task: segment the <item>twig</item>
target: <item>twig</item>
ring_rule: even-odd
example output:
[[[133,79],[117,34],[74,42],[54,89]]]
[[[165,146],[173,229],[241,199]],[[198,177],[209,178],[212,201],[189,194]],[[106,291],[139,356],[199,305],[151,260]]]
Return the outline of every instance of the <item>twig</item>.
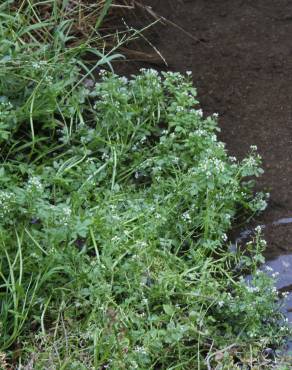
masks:
[[[212,370],[212,368],[210,364],[210,362],[211,358],[215,356],[220,353],[222,353],[229,350],[234,347],[238,345],[235,343],[234,343],[230,345],[207,356],[206,359],[208,370]]]
[[[159,21],[163,20],[166,24],[167,23],[176,28],[185,34],[193,40],[197,42],[203,43],[202,42],[199,38],[198,38],[190,33],[180,26],[168,19],[160,15],[158,15],[154,12],[150,6],[146,6],[136,1],[135,0],[135,4],[139,7],[145,10],[154,18]]]

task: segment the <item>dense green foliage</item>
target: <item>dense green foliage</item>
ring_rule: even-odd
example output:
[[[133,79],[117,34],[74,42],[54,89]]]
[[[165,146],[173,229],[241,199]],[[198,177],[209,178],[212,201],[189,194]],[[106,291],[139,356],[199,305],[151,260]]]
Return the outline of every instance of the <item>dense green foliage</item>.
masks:
[[[45,43],[26,43],[22,36],[22,19],[0,14],[3,19],[0,26],[0,66],[0,154],[0,365],[5,368],[5,356],[17,369],[22,365],[36,369],[204,369],[210,363],[233,366],[236,358],[244,363],[246,356],[260,359],[261,351],[269,345],[280,345],[288,331],[279,310],[279,299],[271,278],[256,268],[263,260],[262,252],[265,245],[260,236],[260,230],[244,251],[230,249],[227,235],[237,215],[251,215],[266,208],[265,195],[253,193],[254,177],[261,175],[260,159],[253,147],[247,158],[240,162],[227,155],[224,145],[215,137],[218,130],[216,116],[203,117],[189,76],[169,72],[160,74],[152,70],[142,70],[140,74],[129,79],[101,71],[97,83],[80,60],[80,47],[68,49],[56,39],[54,48]],[[107,54],[95,66],[111,62]],[[248,282],[243,277],[247,271],[252,274]]]
[[[284,333],[278,329],[282,324],[277,309],[277,295],[269,278],[263,273],[258,273],[249,285],[239,278],[241,270],[262,261],[261,253],[262,243],[259,237],[246,256],[227,252],[226,235],[237,210],[257,212],[264,207],[262,196],[253,197],[250,176],[260,174],[259,159],[254,153],[240,163],[227,156],[224,145],[216,139],[216,119],[211,117],[205,119],[196,107],[195,91],[188,79],[177,73],[165,73],[162,78],[154,71],[148,69],[130,80],[103,73],[100,81],[90,90],[82,88],[72,95],[84,117],[79,124],[56,130],[53,118],[51,127],[39,120],[35,120],[35,144],[30,140],[13,160],[3,161],[1,183],[1,274],[3,287],[1,317],[1,346],[4,351],[33,326],[23,348],[24,354],[38,346],[42,349],[35,360],[40,369],[49,361],[67,363],[69,368],[96,367],[111,363],[113,369],[131,368],[148,369],[154,366],[192,368],[203,361],[209,352],[235,342],[238,347],[246,348],[248,343],[266,343],[279,341]],[[17,142],[18,130],[6,139],[6,148]],[[68,105],[59,105],[53,116],[67,111]],[[48,155],[38,155],[38,145],[45,145]],[[15,114],[14,103],[9,101],[8,114]],[[46,131],[54,136],[45,138]],[[44,137],[45,144],[39,144]],[[54,354],[57,345],[58,355]]]

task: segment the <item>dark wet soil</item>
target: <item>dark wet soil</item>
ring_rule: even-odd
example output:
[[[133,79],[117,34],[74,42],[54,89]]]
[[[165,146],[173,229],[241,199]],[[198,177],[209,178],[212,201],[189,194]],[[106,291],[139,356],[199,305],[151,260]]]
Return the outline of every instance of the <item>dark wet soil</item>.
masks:
[[[206,114],[220,113],[219,125],[222,129],[220,139],[226,143],[230,154],[241,158],[246,155],[251,144],[257,145],[259,152],[262,156],[265,173],[258,181],[258,189],[269,191],[271,195],[269,207],[264,213],[258,223],[266,224],[278,219],[292,216],[292,36],[292,0],[144,0],[143,5],[151,7],[143,11],[144,17],[148,15],[148,21],[154,21],[150,14],[154,13],[178,25],[176,27],[167,22],[157,24],[152,29],[148,37],[161,53],[168,63],[168,69],[184,72],[188,70],[192,70],[202,108]],[[273,257],[292,251],[292,224],[266,228],[265,234],[268,244],[267,256]],[[130,25],[137,26],[141,20],[140,16],[127,20]],[[131,72],[142,65],[136,62],[135,68],[131,63]],[[156,59],[153,60],[154,67],[160,68]],[[149,46],[149,53],[154,53]]]

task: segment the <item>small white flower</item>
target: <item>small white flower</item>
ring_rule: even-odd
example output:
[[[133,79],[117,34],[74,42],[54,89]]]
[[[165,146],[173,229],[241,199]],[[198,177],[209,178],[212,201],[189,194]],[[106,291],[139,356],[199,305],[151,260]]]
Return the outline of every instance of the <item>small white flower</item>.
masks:
[[[44,77],[44,81],[50,85],[50,83],[51,85],[53,81],[53,77],[48,75]]]
[[[119,78],[121,79],[119,80],[125,84],[129,83],[128,82],[128,78],[123,76],[124,77]]]
[[[27,185],[27,190],[30,191],[36,191],[41,192],[43,191],[43,187],[39,178],[35,176],[34,176],[30,178],[29,179]]]
[[[135,352],[139,353],[146,354],[147,352],[144,347],[140,346],[136,346],[134,349]]]
[[[224,233],[222,236],[223,241],[225,241],[226,242],[228,238],[226,234]]]
[[[147,243],[144,241],[139,241],[138,243],[137,241],[137,246],[141,248],[143,248],[147,247]]]
[[[118,237],[117,235],[112,238],[111,239],[112,242],[116,242],[120,241],[120,237]]]
[[[104,161],[104,160],[108,160],[109,158],[108,154],[106,154],[105,151],[102,155],[101,159]]]
[[[64,207],[63,209],[64,215],[69,216],[70,216],[72,211],[71,212],[71,208],[67,206],[68,207]]]
[[[40,69],[41,68],[41,64],[37,62],[33,62],[32,65],[33,68],[36,69]]]
[[[206,135],[206,131],[202,130],[203,129],[199,129],[195,131],[194,134],[200,137],[205,136]]]
[[[258,287],[254,287],[248,286],[246,288],[248,292],[253,293],[258,293],[259,292],[259,288]]]
[[[256,232],[259,233],[263,230],[262,229],[260,225],[258,225],[255,229]]]
[[[5,191],[0,191],[0,211],[1,209],[0,216],[2,218],[6,216],[4,215],[7,215],[11,209],[11,206],[13,201],[15,197],[14,193],[9,192]]]
[[[203,115],[203,113],[202,109],[197,109],[199,110],[196,110],[197,115],[200,117],[204,116]]]
[[[273,272],[274,270],[271,266],[267,266],[265,267],[266,271]]]
[[[188,213],[187,211],[183,213],[182,216],[183,220],[189,222],[191,222],[191,217],[189,213],[189,211]]]
[[[279,276],[279,272],[274,272],[272,275],[273,278],[275,278]]]

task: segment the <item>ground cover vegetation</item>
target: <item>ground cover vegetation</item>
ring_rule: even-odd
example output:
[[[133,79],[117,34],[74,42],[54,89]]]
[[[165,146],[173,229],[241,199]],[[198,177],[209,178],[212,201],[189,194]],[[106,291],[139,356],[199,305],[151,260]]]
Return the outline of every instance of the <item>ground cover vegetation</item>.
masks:
[[[59,16],[70,1],[37,3],[25,0],[20,4],[8,1],[0,7],[0,150],[1,156],[0,179],[0,363],[2,368],[47,369],[176,369],[230,368],[252,361],[266,361],[264,366],[271,366],[264,355],[265,349],[282,344],[289,331],[279,310],[280,300],[272,278],[258,270],[265,244],[258,229],[253,241],[243,251],[230,249],[227,235],[237,215],[249,217],[266,207],[266,195],[253,192],[254,178],[261,174],[260,159],[255,148],[240,162],[228,156],[224,144],[217,139],[217,116],[205,117],[200,110],[190,74],[144,70],[129,79],[115,75],[111,70],[111,61],[119,56],[114,49],[109,51],[92,41],[75,43],[72,21]],[[110,2],[100,2],[95,25],[99,26],[110,6]],[[84,57],[89,51],[99,59],[93,65],[85,61]],[[248,281],[243,277],[247,272],[252,276]],[[99,70],[101,66],[108,67],[109,72]]]

